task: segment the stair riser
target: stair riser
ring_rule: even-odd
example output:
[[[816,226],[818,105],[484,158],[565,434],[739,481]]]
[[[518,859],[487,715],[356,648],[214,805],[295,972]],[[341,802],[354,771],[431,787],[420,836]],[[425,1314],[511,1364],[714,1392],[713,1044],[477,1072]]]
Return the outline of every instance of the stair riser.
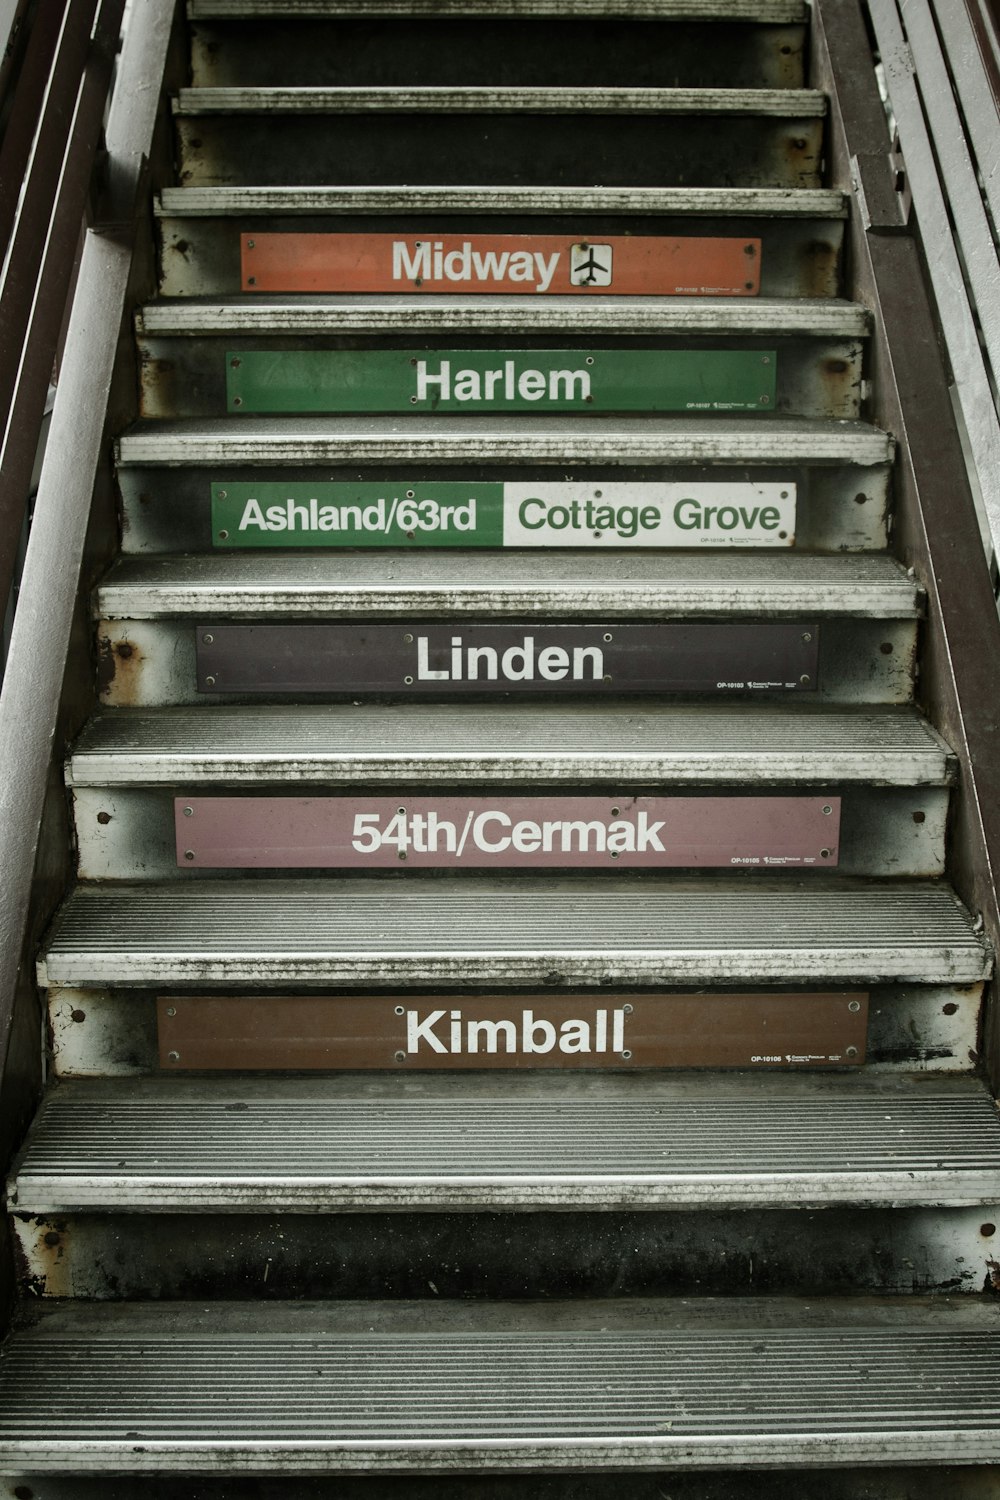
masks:
[[[100,622],[97,631],[103,703],[114,706],[146,707],[173,704],[261,701],[259,696],[233,694],[229,697],[197,691],[195,625],[178,620],[120,619]],[[831,620],[822,622],[820,632],[818,689],[809,691],[809,702],[906,703],[911,697],[917,622],[906,620]],[[461,686],[460,697],[474,702],[477,696]],[[753,701],[774,699],[774,694],[761,694]],[[205,614],[202,601],[194,601]]]
[[[468,184],[772,187],[794,189],[819,187],[824,121],[810,117],[786,119],[751,115],[623,115],[401,114],[384,113],[291,115],[268,111],[257,114],[203,116],[176,119],[180,184],[192,187],[271,185]]]
[[[118,470],[124,517],[123,549],[130,553],[212,551],[216,541],[211,522],[211,495],[220,485],[287,484],[289,494],[300,495],[318,484],[358,482],[358,469],[262,470],[224,465],[211,469],[185,470],[125,467]],[[750,468],[753,484],[777,484],[796,493],[795,550],[826,552],[877,550],[886,546],[888,472],[883,467]],[[384,482],[387,495],[420,485],[461,483],[466,478],[474,488],[478,483],[552,484],[553,476],[537,469],[481,466],[444,470],[416,462],[408,479],[404,468],[365,470],[363,484]],[[707,469],[563,469],[558,481],[601,486],[602,481],[617,484],[745,484],[748,468],[723,467]],[[295,533],[267,534],[271,540],[296,542]],[[581,544],[577,533],[563,533],[573,545]],[[700,532],[692,532],[692,549],[709,550],[696,544]]]
[[[52,1068],[61,1077],[127,1077],[160,1071],[155,993],[127,987],[127,979],[121,989],[54,988],[49,992],[48,1007]],[[884,986],[870,992],[865,1070],[905,1072],[963,1072],[976,1057],[981,996],[981,986],[927,986]],[[399,991],[400,1001],[416,1002],[416,992]],[[460,991],[441,998],[461,1005],[464,997]]]
[[[152,1474],[143,1479],[143,1500],[524,1500],[524,1479],[474,1476],[397,1479],[360,1478],[308,1479],[285,1476],[275,1480],[242,1478],[234,1490],[232,1479],[158,1478]],[[927,1470],[881,1469],[811,1470],[807,1479],[813,1495],[824,1500],[912,1500],[927,1484]],[[135,1484],[108,1476],[97,1479],[43,1476],[31,1472],[0,1481],[0,1494],[7,1500],[27,1500],[29,1490],[33,1500],[135,1500]],[[933,1475],[935,1500],[995,1500],[995,1470],[991,1468],[938,1468]],[[596,1474],[572,1477],[549,1476],[544,1480],[546,1500],[619,1500],[623,1486],[620,1476],[602,1477]],[[803,1477],[795,1473],[740,1473],[738,1500],[801,1500]],[[670,1475],[671,1500],[734,1500],[732,1476],[700,1472]],[[630,1500],[663,1500],[663,1477],[632,1473],[627,1484]]]
[[[993,1284],[997,1234],[982,1234],[992,1221],[987,1210],[880,1209],[863,1212],[846,1208],[811,1211],[690,1212],[515,1214],[480,1213],[299,1215],[266,1213],[104,1215],[84,1212],[39,1216],[15,1215],[22,1289],[32,1296],[98,1299],[195,1297],[482,1298],[620,1297],[877,1293],[979,1292]]]
[[[200,20],[192,26],[192,83],[198,87],[254,85],[273,86],[402,85],[419,78],[428,85],[481,84],[579,86],[612,82],[621,86],[698,87],[801,87],[804,79],[804,28],[796,26],[601,19],[504,19],[488,15],[481,18],[387,19],[346,18],[289,22]]]
[[[81,878],[90,880],[194,878],[216,870],[232,873],[232,866],[212,863],[200,868],[177,863],[174,796],[184,796],[184,790],[76,788],[72,797]],[[935,876],[943,872],[948,795],[947,788],[871,788],[850,786],[842,791],[839,840],[830,831],[830,843],[840,849],[836,869],[843,875]],[[368,795],[347,797],[349,823],[356,812],[366,812],[376,795],[405,799],[407,790],[390,787]],[[327,868],[364,867],[363,859],[347,850],[341,859],[331,852]],[[258,868],[291,869],[299,860],[293,834],[287,862],[265,863]],[[552,800],[552,817],[582,817],[580,811],[559,812],[559,801],[567,795],[564,788]],[[794,795],[814,799],[830,795],[829,789],[807,790],[796,787]],[[713,866],[737,862],[723,854],[710,856]],[[258,818],[257,808],[248,809],[248,830]],[[565,865],[581,865],[582,857],[566,856]],[[510,799],[510,792],[493,799],[499,808]],[[211,791],[201,786],[191,796],[211,796]],[[619,869],[606,854],[599,865]],[[495,868],[504,868],[511,862],[498,855]],[[489,792],[478,794],[487,798],[485,807],[493,807]],[[188,840],[198,846],[196,829]],[[306,863],[320,856],[302,855]]]
[[[289,352],[302,347],[301,341],[263,334],[253,337],[235,336],[169,338],[141,336],[138,341],[141,368],[141,416],[154,419],[221,417],[227,413],[227,373],[230,360],[247,351]],[[777,349],[775,400],[766,409],[779,415],[842,420],[856,419],[860,415],[863,346],[857,339],[819,336],[811,339],[740,339],[725,335],[701,341],[703,348],[752,351]],[[530,350],[577,348],[575,341],[555,332],[533,340],[513,335],[494,337],[490,342],[458,331],[449,338],[416,335],[364,339],[349,334],[336,341],[310,337],[310,353],[328,348],[333,358],[352,349],[426,351],[428,368],[436,373],[453,350],[488,348],[498,369],[513,358],[518,372],[531,367]],[[470,402],[466,415],[513,414],[518,421],[529,422],[531,417],[498,396],[492,401]],[[294,412],[294,401],[275,386],[266,406],[245,401],[242,411]],[[630,346],[698,349],[698,339],[671,342],[646,338]],[[588,350],[611,349],[615,340],[591,335],[579,354],[581,365]],[[592,409],[581,400],[574,417],[586,418]],[[312,412],[338,409],[319,400]],[[407,413],[425,413],[425,407],[410,405]],[[388,411],[404,410],[391,402],[381,408]],[[453,358],[450,364],[457,373],[462,362]],[[616,410],[612,397],[604,410]],[[692,386],[691,400],[701,399]],[[380,409],[375,398],[369,410]]]
[[[840,288],[840,260],[843,244],[843,222],[834,219],[760,218],[740,214],[723,219],[714,217],[608,218],[606,214],[585,212],[568,219],[503,217],[504,234],[567,234],[570,240],[627,234],[654,237],[690,236],[728,238],[736,235],[761,240],[760,295],[775,297],[816,298],[837,296]],[[392,233],[404,236],[497,234],[498,220],[428,214],[417,220],[411,215],[394,214],[388,219],[360,219],[351,213],[333,218],[243,216],[225,219],[169,217],[160,220],[161,252],[161,292],[164,296],[235,295],[241,291],[240,236],[258,233]]]

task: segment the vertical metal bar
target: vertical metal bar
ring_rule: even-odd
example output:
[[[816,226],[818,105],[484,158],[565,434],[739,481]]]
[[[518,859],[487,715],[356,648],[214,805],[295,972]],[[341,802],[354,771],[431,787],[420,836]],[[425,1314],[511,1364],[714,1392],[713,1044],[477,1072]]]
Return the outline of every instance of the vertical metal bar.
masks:
[[[99,138],[119,39],[124,0],[104,0],[86,66],[44,254],[25,336],[23,353],[0,450],[0,517],[14,518],[26,503],[37,443],[74,263],[74,256],[85,211],[94,154]],[[14,559],[7,546],[0,546],[0,598],[11,588]]]
[[[33,23],[24,58],[15,87],[10,116],[0,149],[0,252],[7,245],[13,224],[18,200],[43,102],[46,87],[68,0],[41,0]]]
[[[111,382],[132,255],[136,196],[151,143],[174,10],[174,0],[145,0],[132,11],[106,133],[115,191],[114,218],[124,226],[120,235],[89,232],[86,239],[22,581],[20,602],[13,626],[7,672],[0,693],[0,829],[0,1057],[6,1052],[59,698]]]

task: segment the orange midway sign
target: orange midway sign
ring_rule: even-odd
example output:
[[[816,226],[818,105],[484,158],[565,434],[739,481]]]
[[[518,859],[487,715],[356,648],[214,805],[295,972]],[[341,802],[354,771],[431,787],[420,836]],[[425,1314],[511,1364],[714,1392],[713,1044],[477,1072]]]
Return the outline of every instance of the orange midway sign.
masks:
[[[760,290],[760,239],[689,237],[602,237],[573,240],[559,235],[423,235],[324,233],[254,233],[241,236],[243,290],[263,292],[385,292],[409,290],[437,293],[549,294],[566,293],[753,296]]]

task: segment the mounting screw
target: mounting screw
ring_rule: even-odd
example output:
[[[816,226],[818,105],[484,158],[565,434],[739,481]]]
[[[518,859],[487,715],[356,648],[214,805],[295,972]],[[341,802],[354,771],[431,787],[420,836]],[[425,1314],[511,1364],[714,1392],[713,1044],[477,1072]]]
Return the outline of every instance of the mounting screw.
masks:
[[[172,1018],[176,1016],[176,1007],[172,1006],[168,1006],[166,1010],[166,1015]]]
[[[395,1052],[395,1060],[399,1063],[405,1062],[406,1058],[406,1053],[401,1050]]]
[[[849,1002],[848,1007],[849,1011],[853,1013],[858,1013],[861,1008],[861,1001],[854,999]]]
[[[176,1051],[170,1051],[168,1054],[168,1061],[172,1063],[178,1063],[180,1060],[180,1054]]]

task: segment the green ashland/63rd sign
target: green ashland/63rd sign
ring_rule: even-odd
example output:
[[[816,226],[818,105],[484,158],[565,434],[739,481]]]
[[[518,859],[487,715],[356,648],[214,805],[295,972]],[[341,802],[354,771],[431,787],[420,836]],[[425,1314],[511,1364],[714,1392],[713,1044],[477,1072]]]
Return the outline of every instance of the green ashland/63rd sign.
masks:
[[[261,413],[446,411],[451,412],[545,411],[766,411],[775,408],[775,351],[745,350],[417,350],[310,350],[242,351],[227,355],[228,410]]]

